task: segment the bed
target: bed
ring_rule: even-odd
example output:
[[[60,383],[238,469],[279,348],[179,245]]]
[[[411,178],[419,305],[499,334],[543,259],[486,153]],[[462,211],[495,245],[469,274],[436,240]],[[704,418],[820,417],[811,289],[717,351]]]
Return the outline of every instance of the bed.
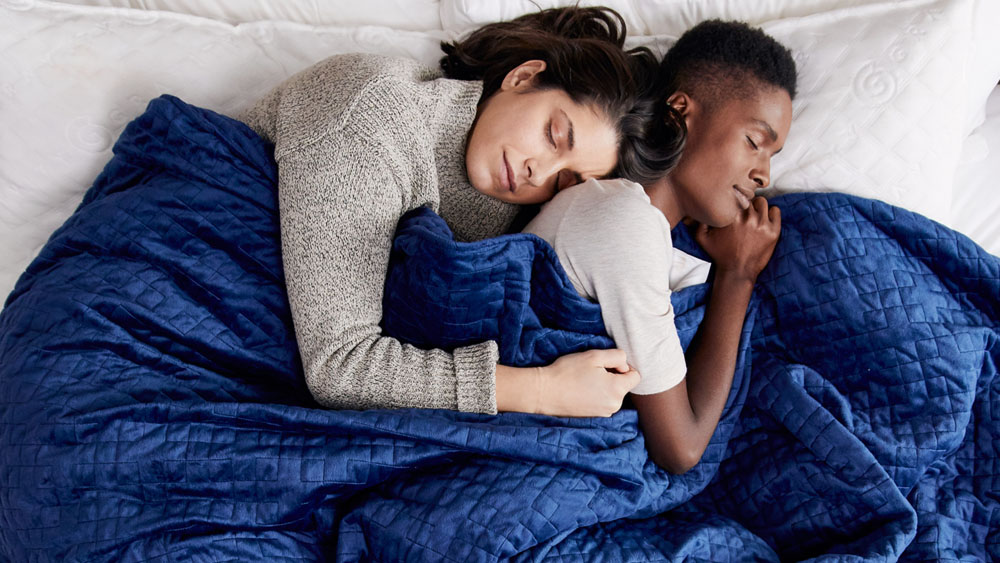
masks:
[[[661,51],[687,27],[712,16],[757,23],[792,49],[800,68],[800,91],[786,148],[776,160],[768,195],[790,211],[786,237],[744,332],[739,374],[725,416],[701,465],[682,477],[669,476],[648,462],[633,411],[598,420],[420,411],[333,412],[317,408],[305,391],[283,290],[268,148],[231,118],[287,76],[333,53],[363,51],[412,57],[433,65],[442,39],[533,9],[533,3],[379,0],[366,3],[2,0],[0,13],[0,294],[9,295],[0,316],[0,553],[9,560],[680,560],[983,560],[1000,558],[998,477],[1000,273],[1000,201],[995,178],[1000,169],[1000,4],[983,0],[793,0],[749,4],[716,0],[605,2],[624,15],[635,43]],[[677,293],[678,327],[689,342],[703,310],[705,287]],[[394,295],[420,284],[402,278]]]

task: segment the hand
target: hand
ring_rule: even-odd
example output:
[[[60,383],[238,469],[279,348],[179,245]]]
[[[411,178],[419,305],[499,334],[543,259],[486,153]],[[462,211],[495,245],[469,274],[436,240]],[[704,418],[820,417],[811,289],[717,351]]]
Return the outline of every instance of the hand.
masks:
[[[625,352],[617,349],[603,350],[596,349],[562,356],[550,365],[539,369],[538,376],[539,391],[537,395],[536,412],[555,416],[576,417],[608,417],[620,410],[625,395],[640,382],[640,374],[627,364]]]
[[[780,234],[781,224],[780,208],[773,206],[769,208],[766,200],[762,197],[756,197],[751,201],[751,206],[738,216],[734,223],[724,228],[712,228],[702,224],[696,229],[695,239],[714,260],[719,271],[754,282],[771,258]]]

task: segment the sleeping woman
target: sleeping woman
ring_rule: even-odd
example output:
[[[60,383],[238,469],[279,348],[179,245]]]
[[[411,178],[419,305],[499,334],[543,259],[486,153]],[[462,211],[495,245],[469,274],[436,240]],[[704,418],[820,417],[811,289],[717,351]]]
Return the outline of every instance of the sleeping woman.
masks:
[[[505,233],[521,205],[547,201],[560,188],[638,165],[634,145],[643,121],[634,116],[645,107],[636,94],[641,82],[656,73],[656,60],[648,50],[622,51],[626,24],[616,12],[603,8],[574,8],[545,11],[481,28],[462,41],[444,46],[443,76],[410,60],[358,54],[331,57],[289,79],[256,104],[242,119],[275,145],[283,259],[289,300],[308,387],[320,404],[341,409],[417,407],[479,412],[530,411],[569,416],[608,416],[619,409],[624,396],[640,379],[620,350],[598,350],[568,355],[545,368],[520,368],[498,365],[497,344],[488,341],[449,352],[418,349],[381,334],[382,294],[394,229],[404,212],[425,205],[440,213],[460,240],[471,241]],[[537,393],[543,379],[550,392]]]

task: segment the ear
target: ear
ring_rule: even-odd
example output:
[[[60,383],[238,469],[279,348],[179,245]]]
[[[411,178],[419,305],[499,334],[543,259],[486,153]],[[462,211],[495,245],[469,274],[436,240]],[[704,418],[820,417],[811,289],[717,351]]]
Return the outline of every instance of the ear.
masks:
[[[666,103],[671,106],[680,113],[683,118],[688,118],[691,113],[695,109],[696,103],[688,94],[682,91],[677,91],[669,96],[666,100]]]
[[[501,84],[500,90],[515,90],[527,88],[532,84],[535,77],[546,69],[546,63],[542,60],[529,60],[517,66],[508,73]]]

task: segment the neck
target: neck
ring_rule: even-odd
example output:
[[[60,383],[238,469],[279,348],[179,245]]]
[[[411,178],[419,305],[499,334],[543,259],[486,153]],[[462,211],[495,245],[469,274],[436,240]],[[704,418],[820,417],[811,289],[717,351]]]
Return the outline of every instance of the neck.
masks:
[[[672,229],[683,219],[684,213],[680,206],[676,196],[676,192],[670,180],[670,176],[667,175],[650,184],[643,186],[646,194],[650,199],[651,204],[662,212]]]

